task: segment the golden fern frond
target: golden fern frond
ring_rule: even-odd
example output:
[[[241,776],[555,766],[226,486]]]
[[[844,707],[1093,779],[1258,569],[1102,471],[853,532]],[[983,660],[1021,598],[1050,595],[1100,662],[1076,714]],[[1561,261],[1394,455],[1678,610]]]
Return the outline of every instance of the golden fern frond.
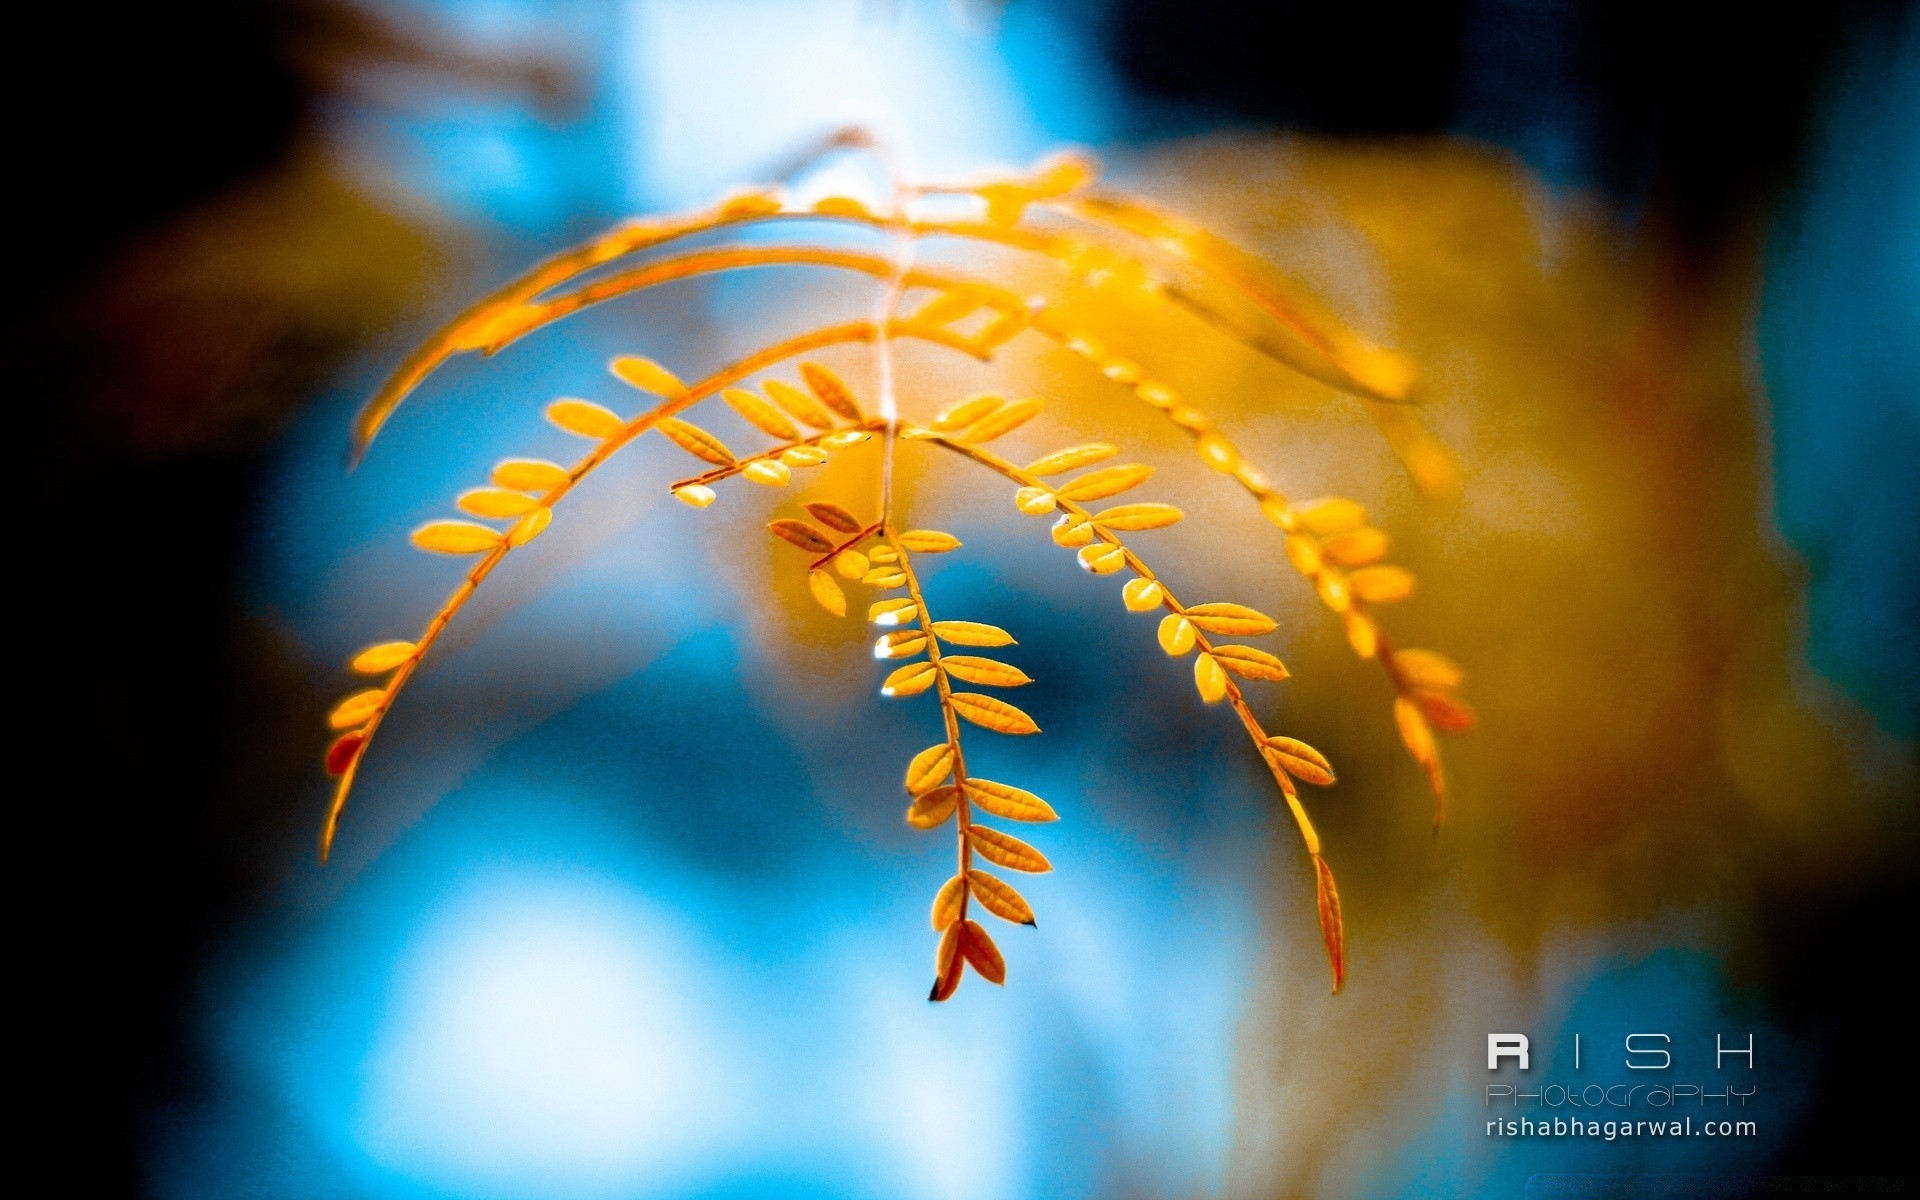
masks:
[[[1451,462],[1418,422],[1414,374],[1403,358],[1354,336],[1268,264],[1203,229],[1130,198],[1094,192],[1091,160],[1066,155],[1017,177],[946,186],[897,185],[886,212],[842,196],[797,208],[773,191],[744,192],[691,215],[629,224],[549,260],[467,310],[408,358],[362,411],[353,432],[356,459],[412,391],[444,360],[468,352],[488,354],[579,310],[667,283],[736,270],[808,265],[865,274],[885,287],[876,318],[822,326],[773,342],[691,384],[652,359],[624,354],[609,362],[611,375],[649,399],[632,417],[586,399],[558,398],[545,411],[553,427],[591,444],[570,466],[542,457],[507,458],[455,500],[462,517],[431,521],[411,535],[420,549],[475,560],[417,638],[371,644],[351,660],[354,672],[384,681],[343,698],[327,718],[338,734],[325,759],[337,782],[320,841],[325,860],[374,734],[442,631],[506,557],[541,534],[569,494],[620,450],[653,430],[706,468],[669,484],[671,495],[695,509],[714,505],[728,479],[786,488],[800,472],[831,472],[845,449],[879,439],[878,505],[870,520],[825,499],[769,522],[770,534],[803,552],[807,593],[833,616],[849,614],[849,587],[868,590],[867,620],[883,629],[872,651],[886,666],[883,697],[935,697],[944,737],[911,757],[904,774],[910,826],[955,829],[956,871],[938,888],[930,914],[938,942],[932,1000],[953,996],[967,969],[1003,984],[1006,960],[972,909],[1032,927],[1035,910],[1013,885],[981,864],[1027,873],[1052,870],[1046,855],[1018,836],[979,821],[1053,822],[1057,812],[1035,793],[969,774],[962,727],[1021,737],[1041,731],[1033,715],[998,693],[1032,682],[1007,656],[979,653],[1017,644],[997,625],[933,616],[915,559],[960,550],[961,539],[940,529],[901,528],[892,495],[896,448],[915,442],[989,470],[1011,485],[1018,513],[1054,517],[1049,535],[1094,576],[1126,574],[1120,600],[1130,613],[1161,613],[1156,639],[1168,655],[1191,659],[1198,698],[1233,711],[1278,787],[1306,847],[1335,992],[1346,980],[1346,934],[1334,877],[1296,784],[1332,785],[1333,767],[1308,743],[1267,732],[1243,687],[1290,677],[1277,655],[1241,641],[1273,633],[1277,622],[1256,608],[1227,601],[1184,604],[1126,540],[1182,521],[1178,505],[1128,495],[1154,478],[1150,464],[1119,461],[1119,447],[1100,440],[1053,451],[1021,466],[987,447],[1023,429],[1042,412],[1040,400],[988,394],[963,398],[922,422],[904,420],[893,380],[893,343],[910,338],[989,363],[1009,340],[1029,332],[1064,349],[1186,430],[1205,463],[1236,481],[1281,533],[1277,550],[1339,620],[1356,655],[1379,661],[1394,691],[1394,725],[1434,791],[1436,829],[1444,808],[1444,773],[1434,734],[1469,728],[1473,713],[1457,696],[1461,669],[1436,651],[1392,648],[1374,612],[1413,593],[1413,575],[1385,561],[1390,541],[1350,499],[1292,503],[1200,412],[1144,367],[1077,328],[1048,299],[951,269],[918,265],[914,247],[933,237],[1033,254],[1079,285],[1140,292],[1201,320],[1251,349],[1361,400],[1424,490],[1450,487]],[[864,228],[889,240],[884,254],[803,244],[673,248],[687,238],[759,226],[823,222]],[[813,354],[851,344],[872,347],[878,383],[872,405]],[[738,451],[695,416],[715,396],[767,444]],[[930,197],[968,197],[973,215],[935,218],[915,206]]]

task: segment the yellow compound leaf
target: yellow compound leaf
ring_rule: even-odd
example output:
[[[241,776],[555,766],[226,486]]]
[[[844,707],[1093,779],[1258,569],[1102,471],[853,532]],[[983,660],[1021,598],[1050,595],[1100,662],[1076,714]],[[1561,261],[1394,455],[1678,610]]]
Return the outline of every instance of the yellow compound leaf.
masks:
[[[1227,636],[1260,636],[1272,632],[1277,626],[1273,619],[1251,608],[1231,603],[1207,603],[1186,608],[1185,615],[1194,625],[1207,632]]]
[[[893,630],[876,640],[873,651],[875,658],[880,660],[906,658],[923,652],[927,647],[927,635],[918,629]]]
[[[863,418],[863,413],[848,385],[831,369],[815,362],[803,362],[798,366],[803,379],[809,389],[827,408],[849,421],[858,422]]]
[[[966,780],[965,789],[967,797],[982,810],[1002,818],[1030,822],[1048,822],[1058,820],[1058,815],[1049,804],[1031,792],[989,780],[971,777]]]
[[[1141,503],[1117,506],[1094,514],[1092,519],[1095,524],[1117,531],[1135,531],[1155,529],[1170,526],[1182,520],[1185,514],[1176,506],[1162,503]]]
[[[498,487],[532,493],[545,493],[567,482],[569,475],[566,469],[548,460],[514,458],[503,460],[496,464],[491,474],[491,481]]]
[[[1196,657],[1194,668],[1195,685],[1201,699],[1208,704],[1216,703],[1226,696],[1228,681],[1225,671],[1212,654],[1204,652]]]
[[[1282,768],[1301,781],[1318,786],[1329,786],[1335,782],[1335,776],[1330,763],[1322,753],[1308,744],[1289,737],[1273,736],[1265,740],[1265,747]]]
[[[942,658],[942,664],[950,674],[966,682],[985,686],[1016,687],[1031,683],[1032,679],[1019,669],[1008,664],[981,657],[962,655],[950,655]]]
[[[657,423],[661,433],[680,447],[697,458],[717,466],[732,466],[736,460],[732,453],[718,437],[692,423],[673,418],[664,418]]]
[[[773,404],[755,392],[746,389],[734,388],[722,391],[722,399],[742,418],[763,432],[779,441],[795,441],[801,436],[796,425]]]
[[[1366,525],[1366,513],[1364,508],[1352,500],[1341,498],[1327,498],[1307,502],[1294,507],[1294,516],[1298,525],[1323,536],[1338,535]]]
[[[712,488],[698,484],[686,484],[672,489],[672,495],[682,503],[697,509],[703,509],[713,504],[717,495]]]
[[[1126,553],[1123,546],[1111,543],[1101,542],[1083,547],[1078,553],[1077,558],[1082,568],[1096,575],[1112,574],[1126,566]]]
[[[595,403],[578,399],[566,398],[554,402],[547,407],[545,414],[550,423],[565,432],[596,441],[611,438],[625,428],[626,422],[610,409]]]
[[[1032,926],[1036,924],[1034,914],[1030,906],[1013,887],[996,877],[978,870],[969,870],[967,878],[973,894],[988,911],[1012,923]]]
[[[871,569],[862,579],[862,583],[870,587],[884,590],[905,586],[907,579],[906,574],[895,566],[882,566]]]
[[[807,522],[794,519],[779,519],[769,523],[768,528],[774,535],[801,549],[817,555],[827,553],[833,549],[834,543],[821,531]]]
[[[829,429],[834,423],[832,414],[811,394],[782,380],[767,380],[763,386],[768,396],[785,412],[799,422],[814,429]]]
[[[1080,503],[1107,498],[1128,490],[1146,481],[1153,473],[1153,467],[1143,464],[1127,464],[1102,468],[1077,477],[1059,488],[1056,492],[1062,500]]]
[[[1378,630],[1376,624],[1365,613],[1350,609],[1343,617],[1345,630],[1350,646],[1360,659],[1372,659],[1376,655],[1378,647]]]
[[[1371,527],[1364,527],[1325,539],[1320,549],[1326,559],[1344,567],[1358,567],[1375,562],[1384,557],[1388,550],[1389,540],[1384,531]]]
[[[1042,477],[1068,472],[1103,461],[1118,454],[1119,447],[1106,443],[1090,443],[1064,449],[1045,456],[1027,465],[1024,469],[1027,474]]]
[[[959,928],[958,953],[983,979],[996,985],[1004,985],[1006,974],[1005,962],[998,948],[986,931],[976,922],[967,919]]]
[[[930,915],[934,931],[943,933],[959,919],[962,898],[965,894],[965,879],[956,874],[943,884],[933,903]]]
[[[1024,735],[1037,734],[1041,730],[1028,714],[1014,705],[981,693],[960,692],[951,694],[953,709],[961,716],[975,724],[995,732],[1012,735]]]
[[[1450,659],[1434,651],[1422,649],[1404,649],[1392,655],[1394,667],[1413,687],[1435,689],[1446,689],[1457,687],[1464,679],[1462,669]]]
[[[372,675],[382,674],[399,666],[413,656],[416,648],[415,643],[408,641],[390,641],[369,646],[362,650],[351,660],[350,667],[356,673]]]
[[[984,444],[1007,434],[1028,422],[1042,410],[1041,402],[1035,399],[1026,399],[1005,406],[968,426],[957,435],[958,439],[972,444]]]
[[[967,836],[975,851],[988,860],[1004,867],[1030,873],[1044,873],[1051,870],[1051,864],[1038,850],[1018,838],[974,823],[967,828]]]
[[[1060,517],[1050,530],[1051,537],[1060,547],[1071,548],[1085,546],[1093,540],[1095,532],[1090,522],[1083,516],[1073,513],[1068,513]]]
[[[881,685],[881,695],[889,697],[906,697],[919,694],[932,687],[938,675],[938,669],[930,662],[918,662],[895,669]]]
[[[1414,589],[1414,578],[1410,572],[1395,566],[1380,565],[1367,567],[1352,572],[1347,581],[1351,593],[1369,604],[1386,604],[1405,599]]]
[[[664,397],[678,396],[686,391],[685,385],[676,375],[651,359],[634,355],[623,355],[612,359],[609,370],[618,378],[636,389]]]
[[[948,552],[960,547],[962,543],[957,537],[945,532],[933,530],[910,530],[899,535],[900,546],[913,553],[932,554]]]
[[[456,507],[472,516],[491,519],[517,517],[532,509],[537,502],[536,498],[524,492],[504,488],[484,487],[466,490],[456,500]]]
[[[1128,610],[1134,612],[1144,612],[1151,611],[1162,606],[1165,596],[1164,587],[1158,581],[1140,578],[1127,581],[1123,588],[1123,603]]]
[[[931,630],[941,641],[956,645],[995,647],[1015,644],[1015,640],[1005,629],[989,624],[965,621],[942,620],[931,623]]]
[[[1224,669],[1245,678],[1269,681],[1282,681],[1289,677],[1289,672],[1280,659],[1270,653],[1251,647],[1231,645],[1214,646],[1213,654]]]
[[[1057,498],[1048,488],[1033,486],[1026,486],[1018,489],[1015,495],[1015,507],[1023,514],[1033,516],[1044,516],[1054,511],[1057,506]]]
[[[816,568],[809,571],[808,576],[809,590],[814,599],[825,609],[836,617],[846,616],[846,598],[843,590],[827,571]]]
[[[872,623],[885,626],[905,624],[917,619],[917,608],[914,601],[909,598],[896,598],[873,603],[868,610],[868,620]]]
[[[951,744],[944,742],[924,749],[912,759],[905,773],[905,789],[911,795],[919,796],[946,781],[952,771],[954,760],[954,751]]]
[[[1176,657],[1183,655],[1192,649],[1197,639],[1197,632],[1191,621],[1180,615],[1170,614],[1162,619],[1158,628],[1158,638],[1160,646],[1168,655]]]
[[[1315,853],[1313,860],[1316,871],[1316,890],[1317,908],[1332,975],[1332,991],[1337,994],[1343,986],[1345,971],[1344,927],[1339,898],[1331,869],[1319,855]]]
[[[509,545],[516,548],[525,545],[533,540],[546,530],[551,523],[553,515],[552,508],[542,506],[534,509],[523,516],[507,531],[506,538]]]
[[[906,813],[906,821],[916,828],[924,830],[936,828],[950,818],[956,810],[960,793],[957,787],[946,785],[927,792],[915,799]]]
[[[338,703],[328,716],[328,724],[332,729],[345,729],[360,725],[373,716],[385,699],[387,692],[385,688],[368,688],[350,695]]]
[[[821,501],[807,503],[804,507],[809,513],[827,527],[841,533],[854,533],[862,528],[860,521],[849,511],[836,503]]]
[[[1005,405],[1005,399],[997,395],[980,395],[965,400],[945,410],[933,419],[930,427],[937,432],[952,432],[966,427],[980,420]]]
[[[790,482],[791,472],[787,465],[776,460],[763,459],[748,464],[741,472],[743,478],[760,485],[775,487],[784,486]]]
[[[851,580],[859,580],[869,573],[871,566],[866,556],[860,552],[851,549],[842,551],[834,557],[834,567],[842,576]]]
[[[414,546],[430,552],[453,555],[466,555],[490,552],[503,542],[502,534],[493,529],[467,521],[435,521],[419,527],[410,535]]]
[[[1394,703],[1395,722],[1404,745],[1414,760],[1424,766],[1438,760],[1437,750],[1430,727],[1418,706],[1412,700],[1401,696]]]

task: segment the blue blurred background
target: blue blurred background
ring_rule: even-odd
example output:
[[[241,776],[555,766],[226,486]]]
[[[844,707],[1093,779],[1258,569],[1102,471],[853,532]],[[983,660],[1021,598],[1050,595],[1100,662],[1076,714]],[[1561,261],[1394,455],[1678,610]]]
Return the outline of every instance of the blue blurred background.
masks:
[[[51,403],[33,418],[38,528],[148,521],[115,554],[40,544],[48,647],[87,644],[43,739],[70,782],[35,827],[65,867],[42,931],[53,1123],[90,1147],[71,1163],[73,1192],[188,1197],[1518,1195],[1534,1171],[1909,1170],[1912,1151],[1884,1133],[1912,1110],[1861,1062],[1859,1037],[1892,1011],[1878,933],[1913,911],[1911,798],[1920,561],[1920,42],[1910,7],[1849,5],[1781,29],[1729,28],[1662,5],[1456,3],[1348,14],[1297,5],[809,0],[425,0],[387,6],[213,4],[163,30],[132,20],[90,51],[124,88],[118,126],[43,124],[49,244],[23,250],[49,298],[10,301],[8,357]],[[313,864],[319,713],[357,646],[418,627],[453,579],[401,537],[504,454],[560,455],[538,407],[555,394],[617,400],[605,358],[646,352],[697,373],[741,352],[801,294],[791,280],[727,280],[571,321],[490,362],[451,365],[348,475],[340,466],[350,416],[402,350],[488,285],[623,215],[686,207],[774,171],[826,129],[858,120],[897,137],[926,177],[1021,165],[1065,142],[1095,147],[1127,178],[1276,245],[1360,320],[1411,271],[1496,272],[1507,219],[1462,190],[1491,178],[1526,214],[1528,270],[1569,293],[1583,244],[1632,281],[1655,346],[1593,353],[1709,381],[1625,391],[1609,438],[1736,484],[1725,513],[1672,561],[1747,564],[1692,609],[1773,613],[1779,630],[1698,653],[1701,675],[1777,673],[1767,692],[1713,691],[1712,771],[1619,822],[1524,766],[1526,706],[1463,765],[1465,803],[1498,810],[1434,851],[1376,730],[1382,704],[1321,720],[1354,769],[1331,824],[1352,867],[1357,994],[1327,1001],[1296,862],[1233,729],[1184,703],[1177,674],[1086,580],[1006,522],[980,522],[927,582],[946,610],[1015,629],[1046,737],[980,751],[991,772],[1045,794],[1066,818],[1043,835],[1060,872],[1031,886],[1041,928],[1005,936],[1013,984],[929,1007],[925,909],[947,853],[899,825],[897,770],[929,716],[872,701],[861,636],[744,599],[793,584],[752,551],[715,551],[714,520],[662,501],[674,451],[640,445],[468,612],[382,736],[332,867]],[[1768,1051],[1756,1144],[1510,1144],[1481,1137],[1479,1037],[1494,1027],[1613,1038],[1647,1023],[1690,1045],[1751,1032]],[[1568,552],[1597,575],[1631,573],[1554,505],[1574,468],[1515,456],[1532,397],[1476,395],[1441,365],[1466,413],[1451,423],[1486,507],[1426,513],[1376,457],[1281,441],[1305,487],[1373,488],[1431,557]],[[1804,745],[1812,722],[1840,816],[1786,810],[1737,752],[1757,739]],[[1395,204],[1465,213],[1464,263],[1395,257]],[[1490,725],[1542,669],[1483,630]],[[145,45],[199,46],[199,82],[145,81]],[[1283,570],[1194,567],[1210,588],[1279,591]],[[1657,350],[1728,313],[1722,358]],[[1649,608],[1588,629],[1594,645],[1665,619]],[[1311,634],[1282,633],[1283,657],[1338,663]],[[1475,628],[1457,608],[1417,628],[1436,643]],[[78,30],[53,24],[25,44],[80,55]],[[1330,709],[1364,686],[1356,673],[1304,699]],[[1257,417],[1268,399],[1223,385],[1219,405]],[[1805,846],[1805,874],[1776,871],[1782,845]],[[829,284],[825,299],[861,312],[861,289]],[[928,486],[926,510],[947,520],[957,497]],[[1069,396],[1067,430],[1104,428]],[[102,490],[73,499],[76,466]]]

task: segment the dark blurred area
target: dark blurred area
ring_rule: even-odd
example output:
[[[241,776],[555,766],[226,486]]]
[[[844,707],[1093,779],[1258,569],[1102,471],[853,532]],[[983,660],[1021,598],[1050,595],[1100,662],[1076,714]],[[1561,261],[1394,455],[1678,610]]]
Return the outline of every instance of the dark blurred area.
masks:
[[[57,1153],[71,1195],[137,1195],[155,1118],[197,1088],[186,1027],[204,955],[271,883],[276,860],[303,847],[316,815],[297,806],[322,743],[322,697],[237,603],[239,560],[266,448],[292,412],[347,358],[386,345],[458,248],[458,237],[370,198],[317,150],[313,130],[329,104],[366,102],[364,65],[386,63],[564,103],[568,84],[560,68],[464,51],[432,30],[336,4],[231,2],[103,11],[75,4],[15,13],[8,105],[23,153],[15,178],[15,280],[3,315],[5,376],[26,412],[28,625],[20,675],[39,697],[17,739],[43,769],[21,775],[20,853],[46,866],[19,874],[32,1100],[42,1127],[28,1144]],[[1691,290],[1731,252],[1751,253],[1759,224],[1800,168],[1814,98],[1847,37],[1895,37],[1914,9],[1876,2],[1799,6],[1786,15],[1640,2],[1329,4],[1120,0],[1101,19],[1144,136],[1226,122],[1374,139],[1459,132],[1505,145],[1563,182],[1602,188],[1634,243],[1671,273],[1675,336],[1684,337]],[[1884,1049],[1911,1007],[1901,988],[1873,982],[1899,934],[1920,916],[1910,880],[1872,880],[1810,908],[1783,896],[1764,985],[1825,1056],[1814,1095],[1884,1096]],[[1815,1113],[1778,1166],[1783,1171],[1913,1170],[1910,1098]]]

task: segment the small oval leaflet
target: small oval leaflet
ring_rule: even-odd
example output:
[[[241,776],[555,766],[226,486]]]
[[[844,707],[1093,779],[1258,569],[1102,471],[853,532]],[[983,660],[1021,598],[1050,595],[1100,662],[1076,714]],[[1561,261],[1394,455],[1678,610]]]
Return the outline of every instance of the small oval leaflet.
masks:
[[[1208,704],[1216,703],[1226,696],[1228,681],[1224,670],[1212,654],[1203,652],[1195,658],[1194,671],[1195,685],[1201,699]]]
[[[944,932],[959,919],[961,901],[964,894],[964,881],[962,876],[956,875],[949,878],[936,895],[930,915],[935,932]]]
[[[537,502],[536,498],[522,491],[496,487],[483,487],[463,491],[456,500],[456,506],[462,511],[479,518],[496,519],[517,517],[532,509]]]
[[[331,776],[343,775],[358,755],[366,740],[366,735],[363,731],[355,730],[338,737],[328,748],[324,760],[326,773]]]
[[[1213,654],[1224,669],[1244,678],[1278,682],[1287,679],[1290,673],[1279,658],[1265,651],[1250,647],[1234,645],[1220,645],[1214,647]]]
[[[1007,819],[1031,822],[1050,822],[1058,819],[1058,815],[1047,802],[1031,792],[993,781],[970,776],[966,781],[965,788],[968,798],[982,810]]]
[[[709,507],[717,497],[713,489],[704,485],[696,484],[685,484],[672,489],[673,496],[682,503],[697,509]]]
[[[1113,507],[1093,515],[1092,522],[1112,530],[1125,531],[1137,531],[1161,528],[1173,525],[1183,519],[1184,513],[1175,505],[1159,503],[1140,503]]]
[[[1015,644],[1015,639],[1005,629],[989,624],[966,621],[942,620],[931,623],[931,630],[941,641],[956,645],[995,647]]]
[[[573,398],[565,398],[554,402],[547,407],[545,414],[550,423],[565,432],[596,441],[604,440],[618,434],[625,428],[626,422],[610,409],[592,402]]]
[[[944,785],[916,797],[905,814],[907,822],[914,827],[923,830],[935,828],[944,823],[956,811],[960,790],[951,785]]]
[[[1428,723],[1415,703],[1406,697],[1400,697],[1395,700],[1393,708],[1396,725],[1404,745],[1414,760],[1424,766],[1437,760],[1437,749]]]
[[[755,392],[741,388],[730,388],[722,391],[722,399],[742,418],[763,432],[779,441],[793,441],[799,438],[799,430],[788,417],[775,406]]]
[[[985,930],[976,922],[968,919],[961,928],[958,950],[968,964],[984,979],[997,985],[1003,985],[1005,980],[1005,963],[1000,951]]]
[[[351,661],[351,669],[356,673],[372,675],[381,674],[396,668],[413,656],[416,646],[412,641],[390,641],[369,646],[359,652]]]
[[[832,414],[811,394],[787,382],[775,379],[766,381],[763,386],[768,396],[785,412],[799,422],[812,428],[824,430],[832,427],[834,423]]]
[[[1125,548],[1117,544],[1104,542],[1083,547],[1078,553],[1078,561],[1085,570],[1097,575],[1111,574],[1120,570],[1127,564]]]
[[[509,530],[506,536],[507,543],[513,547],[523,546],[535,539],[548,528],[552,521],[553,511],[550,507],[541,506],[534,509],[522,516]]]
[[[1266,739],[1264,744],[1275,759],[1288,773],[1304,782],[1319,786],[1329,786],[1335,782],[1335,776],[1330,763],[1320,751],[1305,743],[1289,737],[1274,736]]]
[[[1443,691],[1424,689],[1418,689],[1412,693],[1412,699],[1434,728],[1450,733],[1463,732],[1472,728],[1477,719],[1472,707]]]
[[[1315,500],[1296,505],[1293,511],[1297,524],[1321,536],[1337,535],[1364,526],[1367,520],[1364,507],[1349,499],[1335,497]]]
[[[744,478],[757,484],[774,487],[785,486],[791,480],[791,471],[785,464],[776,460],[762,459],[749,464],[740,472]]]
[[[1156,580],[1137,578],[1127,582],[1123,588],[1123,604],[1130,612],[1148,612],[1162,606],[1165,594],[1164,587]]]
[[[491,481],[499,487],[533,493],[544,493],[567,482],[569,475],[565,468],[556,463],[541,459],[509,458],[496,463],[491,474]]]
[[[910,530],[898,535],[900,546],[913,553],[930,554],[944,553],[958,548],[963,544],[959,539],[951,534],[935,530]]]
[[[808,581],[810,593],[821,606],[836,617],[843,617],[846,613],[846,598],[843,590],[825,569],[814,568],[808,572]]]
[[[968,826],[967,835],[975,850],[990,861],[1005,867],[1031,873],[1044,873],[1051,870],[1051,864],[1038,850],[1018,838],[978,824]]]
[[[1128,490],[1146,481],[1153,473],[1153,467],[1143,464],[1127,464],[1102,468],[1077,477],[1056,490],[1062,500],[1080,503],[1107,498]]]
[[[779,454],[779,461],[790,467],[804,468],[821,466],[828,461],[827,452],[813,445],[796,445],[782,450]]]
[[[848,549],[841,551],[834,556],[833,562],[835,570],[844,577],[851,580],[859,580],[869,573],[871,566],[866,556],[859,551]]]
[[[1175,614],[1170,614],[1163,618],[1158,628],[1158,640],[1162,648],[1168,655],[1177,657],[1186,653],[1193,648],[1197,639],[1197,633],[1193,624],[1185,617]]]
[[[987,909],[995,915],[1015,924],[1035,925],[1035,918],[1031,907],[1015,889],[996,877],[976,869],[968,872],[968,880],[973,893]]]
[[[954,760],[954,753],[951,744],[943,742],[923,750],[912,759],[905,774],[905,786],[908,793],[917,796],[944,782],[951,773]]]
[[[503,536],[497,530],[470,522],[449,520],[428,523],[413,531],[410,539],[419,548],[430,552],[453,555],[466,555],[490,552],[503,543]]]
[[[917,618],[916,603],[909,598],[896,598],[874,602],[868,610],[868,619],[871,623],[887,626],[904,624]]]
[[[1095,531],[1085,517],[1074,513],[1069,513],[1061,516],[1050,529],[1050,535],[1057,545],[1067,548],[1084,547],[1094,539]]]
[[[1376,565],[1362,568],[1351,573],[1347,583],[1353,595],[1370,604],[1387,604],[1406,598],[1414,590],[1414,577],[1405,569],[1387,565]]]
[[[849,511],[836,503],[822,501],[805,503],[806,510],[817,520],[829,528],[842,533],[854,533],[861,529],[860,521]]]
[[[884,681],[880,690],[883,696],[894,697],[905,697],[919,694],[927,690],[934,684],[939,672],[931,662],[917,662],[898,668]]]
[[[1229,603],[1206,603],[1187,608],[1184,614],[1193,624],[1206,632],[1229,636],[1258,636],[1270,633],[1277,627],[1275,621],[1264,614],[1245,606]]]
[[[821,364],[809,361],[800,364],[799,369],[803,379],[809,389],[827,408],[849,421],[861,421],[863,414],[849,387],[835,372]]]
[[[1042,405],[1037,399],[1027,399],[1003,406],[967,427],[957,435],[959,439],[970,443],[981,444],[997,439],[1025,424],[1041,411]]]
[[[1029,715],[1014,705],[981,693],[959,692],[951,694],[951,702],[955,711],[970,722],[995,732],[1012,735],[1028,735],[1040,732],[1039,728]]]
[[[1434,651],[1422,649],[1404,649],[1393,654],[1393,665],[1412,685],[1423,688],[1446,689],[1458,686],[1463,680],[1463,670],[1450,659]]]
[[[867,586],[885,590],[904,586],[907,578],[904,572],[893,566],[880,566],[872,569],[861,580]]]
[[[1358,567],[1374,562],[1385,556],[1389,547],[1389,539],[1383,531],[1372,527],[1363,527],[1325,540],[1320,549],[1327,559],[1343,567]]]
[[[658,421],[659,431],[670,440],[693,456],[716,466],[732,466],[736,460],[729,448],[717,437],[704,429],[689,422],[669,417]]]
[[[918,630],[909,629],[893,631],[883,635],[874,644],[874,655],[875,659],[894,659],[911,657],[924,651],[927,643],[926,635]]]
[[[361,724],[373,715],[381,705],[388,692],[383,688],[368,688],[352,694],[339,702],[329,714],[328,723],[333,729],[344,729]]]
[[[1017,510],[1026,515],[1033,516],[1043,516],[1052,513],[1057,508],[1057,499],[1048,488],[1034,486],[1026,486],[1018,489],[1015,494],[1014,501]]]
[[[989,394],[972,397],[948,408],[935,417],[930,426],[935,431],[949,432],[965,428],[1005,405],[1004,397]]]
[[[1012,665],[981,657],[964,655],[950,655],[942,658],[942,665],[951,675],[967,682],[984,686],[1015,687],[1031,683],[1031,678]]]
[[[833,542],[811,524],[796,519],[784,518],[769,523],[768,528],[774,535],[803,550],[816,554],[826,554],[834,548]]]
[[[676,396],[685,392],[685,386],[677,376],[653,360],[638,355],[621,355],[610,361],[609,369],[617,378],[637,389],[664,397]]]
[[[1378,629],[1374,622],[1363,611],[1351,610],[1344,615],[1343,622],[1349,644],[1356,656],[1364,660],[1374,658],[1378,649]]]
[[[1119,453],[1119,447],[1108,443],[1090,443],[1064,449],[1045,456],[1027,465],[1024,469],[1027,474],[1043,477],[1075,470],[1111,458]]]

